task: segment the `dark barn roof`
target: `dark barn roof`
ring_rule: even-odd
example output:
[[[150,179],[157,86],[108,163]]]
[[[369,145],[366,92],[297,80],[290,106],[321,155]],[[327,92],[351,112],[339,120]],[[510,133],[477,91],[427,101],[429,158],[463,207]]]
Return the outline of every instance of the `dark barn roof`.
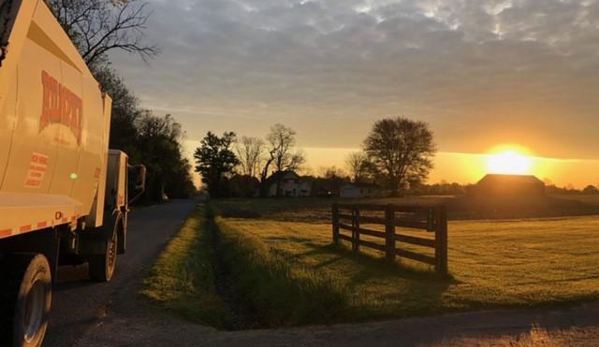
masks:
[[[512,175],[488,174],[476,184],[475,195],[496,196],[541,196],[545,195],[545,184],[535,176],[529,175]]]

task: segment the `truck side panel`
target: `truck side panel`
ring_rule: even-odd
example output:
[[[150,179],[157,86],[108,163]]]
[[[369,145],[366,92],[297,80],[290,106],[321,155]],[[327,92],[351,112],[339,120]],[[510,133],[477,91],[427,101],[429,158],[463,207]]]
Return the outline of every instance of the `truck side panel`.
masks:
[[[22,2],[14,29],[10,35],[8,55],[0,68],[0,127],[0,229],[0,240],[12,229],[11,234],[40,230],[49,221],[53,225],[73,223],[73,219],[85,218],[90,225],[96,227],[101,225],[104,205],[103,200],[107,161],[111,100],[103,96],[98,84],[89,71],[85,63],[44,2],[39,0]],[[35,218],[31,215],[33,206],[28,201],[33,195],[39,205]]]

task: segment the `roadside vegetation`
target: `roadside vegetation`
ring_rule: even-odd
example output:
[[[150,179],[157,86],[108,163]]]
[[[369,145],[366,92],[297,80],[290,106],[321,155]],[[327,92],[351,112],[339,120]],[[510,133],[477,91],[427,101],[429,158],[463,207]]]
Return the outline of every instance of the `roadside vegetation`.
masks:
[[[177,235],[173,237],[154,265],[145,279],[140,295],[152,305],[197,323],[208,324],[221,328],[227,328],[226,306],[220,295],[218,295],[214,284],[216,279],[214,265],[216,256],[213,244],[213,240],[206,217],[206,209],[205,205],[199,205],[186,221]]]
[[[439,279],[431,268],[404,260],[389,264],[377,251],[353,253],[347,244],[331,245],[331,225],[306,208],[302,211],[308,216],[302,219],[283,207],[293,203],[286,199],[272,218],[238,214],[246,210],[259,211],[274,208],[270,200],[222,200],[198,209],[156,264],[142,294],[154,303],[195,321],[221,328],[234,329],[375,320],[502,307],[529,307],[566,304],[599,299],[599,255],[596,251],[599,247],[599,217],[595,216],[528,220],[451,221],[449,225],[449,255],[450,279]],[[304,201],[303,206],[310,206],[311,201]]]

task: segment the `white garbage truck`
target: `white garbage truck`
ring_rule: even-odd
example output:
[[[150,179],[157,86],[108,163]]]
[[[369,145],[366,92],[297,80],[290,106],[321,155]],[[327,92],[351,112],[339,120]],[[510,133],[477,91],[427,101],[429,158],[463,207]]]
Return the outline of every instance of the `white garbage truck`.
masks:
[[[41,346],[47,327],[52,295],[52,285],[59,265],[89,263],[89,275],[92,280],[109,281],[114,274],[117,256],[126,250],[129,174],[133,175],[131,186],[143,187],[144,169],[131,170],[126,153],[108,148],[110,131],[111,99],[104,93],[73,44],[43,0],[0,0],[0,347]]]

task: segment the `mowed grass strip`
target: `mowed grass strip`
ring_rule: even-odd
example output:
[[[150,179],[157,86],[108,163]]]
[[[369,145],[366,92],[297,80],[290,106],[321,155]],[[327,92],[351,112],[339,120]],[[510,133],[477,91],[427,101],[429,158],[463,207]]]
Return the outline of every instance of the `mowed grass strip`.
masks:
[[[143,287],[140,293],[151,305],[175,314],[192,321],[221,328],[229,328],[229,321],[226,306],[222,298],[216,293],[214,268],[215,256],[213,235],[209,228],[209,222],[206,218],[206,206],[202,204],[195,209],[179,231],[171,240],[154,265],[143,283]]]
[[[324,323],[343,321],[347,315],[348,300],[350,296],[346,284],[335,277],[328,276],[318,269],[295,262],[284,253],[276,251],[258,237],[250,233],[245,233],[226,222],[221,217],[216,217],[215,222],[220,237],[219,253],[228,269],[231,280],[231,292],[235,296],[234,301],[242,303],[251,311],[255,319],[259,320],[262,327],[274,327]]]
[[[335,284],[334,288],[343,288],[337,292],[344,295],[342,302],[348,306],[343,309],[344,314],[336,316],[331,321],[359,321],[502,307],[528,307],[545,305],[566,304],[599,299],[599,239],[599,217],[520,221],[475,221],[451,222],[449,226],[449,265],[453,280],[438,279],[430,267],[407,261],[401,261],[395,264],[386,263],[379,252],[365,250],[357,255],[344,247],[331,246],[331,225],[326,224],[247,219],[218,218],[218,226],[229,233],[252,239],[253,248],[261,248],[260,255],[248,258],[249,262],[260,262],[262,258],[275,257],[280,266],[299,271],[308,271],[315,278],[324,278]],[[278,293],[274,291],[261,305],[276,302]],[[247,290],[252,287],[251,283],[246,283]]]

